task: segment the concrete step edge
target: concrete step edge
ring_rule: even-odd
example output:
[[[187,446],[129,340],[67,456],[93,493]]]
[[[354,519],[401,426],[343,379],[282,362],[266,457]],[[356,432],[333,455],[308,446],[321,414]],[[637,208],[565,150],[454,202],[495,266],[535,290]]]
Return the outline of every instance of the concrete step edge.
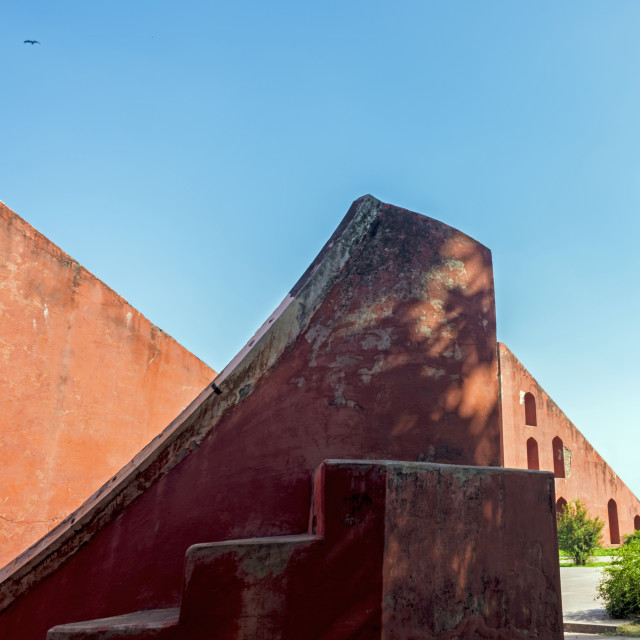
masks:
[[[565,632],[578,632],[594,634],[603,634],[616,631],[618,625],[615,624],[599,623],[577,622],[565,621],[563,627]]]
[[[64,640],[90,633],[95,634],[103,632],[130,634],[137,631],[162,630],[178,625],[179,613],[179,607],[169,609],[144,610],[117,616],[64,624],[53,627],[47,632],[47,640]]]

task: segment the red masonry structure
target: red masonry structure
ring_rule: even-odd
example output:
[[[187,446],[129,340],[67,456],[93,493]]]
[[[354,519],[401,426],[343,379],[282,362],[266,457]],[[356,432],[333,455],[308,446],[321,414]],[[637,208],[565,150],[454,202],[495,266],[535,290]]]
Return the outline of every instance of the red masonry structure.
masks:
[[[0,572],[0,638],[45,640],[116,638],[200,639],[317,638],[521,638],[562,639],[553,475],[548,472],[501,469],[503,448],[500,418],[492,263],[490,251],[461,232],[429,218],[365,197],[357,200],[320,254],[258,333],[199,397],[138,455],[58,527]]]
[[[172,640],[283,638],[436,638],[443,639],[504,637],[513,640],[530,638],[533,629],[541,639],[558,637],[558,595],[549,586],[558,582],[558,559],[542,550],[555,547],[550,506],[554,481],[547,475],[492,468],[416,463],[354,461],[325,461],[316,473],[310,530],[304,534],[193,545],[187,550],[180,608],[141,612],[112,618],[59,626],[49,631],[48,640],[82,640],[110,633],[109,638],[160,638]],[[520,575],[530,576],[525,588]]]
[[[585,503],[591,516],[597,516],[606,523],[603,533],[603,543],[616,545],[621,542],[622,536],[640,528],[640,502],[511,352],[504,344],[499,344],[503,438],[503,467],[552,471],[555,478],[556,508],[559,512],[568,501],[579,499]]]
[[[0,390],[2,401],[0,416],[0,566],[4,565],[49,531],[82,503],[142,448],[213,379],[216,373],[150,322],[133,307],[0,202]]]

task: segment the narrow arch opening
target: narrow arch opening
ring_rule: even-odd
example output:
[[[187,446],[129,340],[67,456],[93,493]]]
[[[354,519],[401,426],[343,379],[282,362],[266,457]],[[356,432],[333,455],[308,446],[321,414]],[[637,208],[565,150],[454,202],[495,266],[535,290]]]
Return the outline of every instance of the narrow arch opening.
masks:
[[[620,544],[620,538],[618,520],[617,505],[614,499],[610,499],[608,503],[608,516],[609,524],[610,540],[611,544]]]
[[[562,497],[561,498],[560,496],[556,502],[556,514],[559,518],[562,514],[567,505],[567,501]]]
[[[636,515],[634,519],[634,530],[639,531],[640,529],[640,515]]]
[[[552,443],[554,466],[554,477],[559,478],[565,478],[564,452],[563,441],[557,436],[553,439]]]
[[[531,426],[537,426],[536,405],[535,398],[532,393],[528,392],[524,395],[525,418],[525,424]]]
[[[536,440],[532,437],[527,440],[527,468],[530,470],[539,470],[539,462],[538,445]]]

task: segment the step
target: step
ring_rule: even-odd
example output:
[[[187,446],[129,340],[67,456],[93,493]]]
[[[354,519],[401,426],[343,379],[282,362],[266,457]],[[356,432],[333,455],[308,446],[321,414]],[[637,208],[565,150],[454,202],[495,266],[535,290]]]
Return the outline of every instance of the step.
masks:
[[[292,575],[300,565],[306,566],[309,558],[323,543],[322,538],[308,534],[248,539],[194,545],[188,549],[185,562],[184,581],[180,617],[180,626],[185,638],[195,636],[193,629],[215,629],[220,638],[245,637],[258,637],[259,631],[266,637],[278,637],[283,623],[283,616],[287,609],[287,595]],[[237,629],[238,620],[242,620],[242,632]]]
[[[105,640],[113,638],[135,638],[139,640],[169,640],[173,638],[173,633],[178,623],[179,615],[179,607],[169,609],[147,610],[123,615],[67,624],[59,625],[50,629],[47,634],[47,640]]]
[[[353,638],[446,638],[461,637],[522,638],[536,636],[550,640],[561,640],[562,623],[558,597],[560,591],[552,475],[500,468],[385,461],[327,460],[320,466],[314,480],[308,533],[191,545],[186,554],[181,610],[151,611],[54,627],[46,640],[255,640],[259,638],[347,640]]]

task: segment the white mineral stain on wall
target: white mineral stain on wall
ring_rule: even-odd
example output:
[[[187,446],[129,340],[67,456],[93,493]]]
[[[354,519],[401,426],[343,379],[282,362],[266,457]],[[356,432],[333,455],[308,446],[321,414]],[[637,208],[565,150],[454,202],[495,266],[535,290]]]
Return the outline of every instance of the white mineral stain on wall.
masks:
[[[388,350],[391,344],[391,335],[392,329],[376,329],[368,332],[360,343],[363,349],[367,350],[369,349],[376,348],[379,350]]]
[[[423,277],[426,282],[437,282],[443,284],[447,290],[457,289],[466,290],[466,285],[464,279],[466,275],[466,270],[463,262],[455,258],[448,258],[441,263],[431,268]]]
[[[43,314],[46,321],[49,315],[49,311],[46,303],[45,302]]]
[[[519,396],[521,405],[524,404],[525,391],[521,390]]]
[[[129,329],[132,318],[133,315],[131,311],[129,311],[126,315],[126,325]]]
[[[425,375],[434,379],[438,379],[445,374],[445,370],[438,368],[434,368],[427,365],[422,366],[422,371],[423,375]]]
[[[362,368],[357,371],[361,374],[361,378],[364,384],[368,384],[371,380],[372,376],[381,371],[383,366],[385,357],[382,355],[378,355],[380,356],[376,356],[374,366],[370,369]]]
[[[563,446],[563,456],[564,466],[565,478],[569,478],[571,473],[571,466],[572,452],[568,448]]]
[[[311,358],[309,362],[309,367],[315,367],[317,364],[316,359],[319,350],[327,339],[331,334],[331,329],[318,324],[308,330],[305,336],[306,341],[312,345],[312,349]]]

